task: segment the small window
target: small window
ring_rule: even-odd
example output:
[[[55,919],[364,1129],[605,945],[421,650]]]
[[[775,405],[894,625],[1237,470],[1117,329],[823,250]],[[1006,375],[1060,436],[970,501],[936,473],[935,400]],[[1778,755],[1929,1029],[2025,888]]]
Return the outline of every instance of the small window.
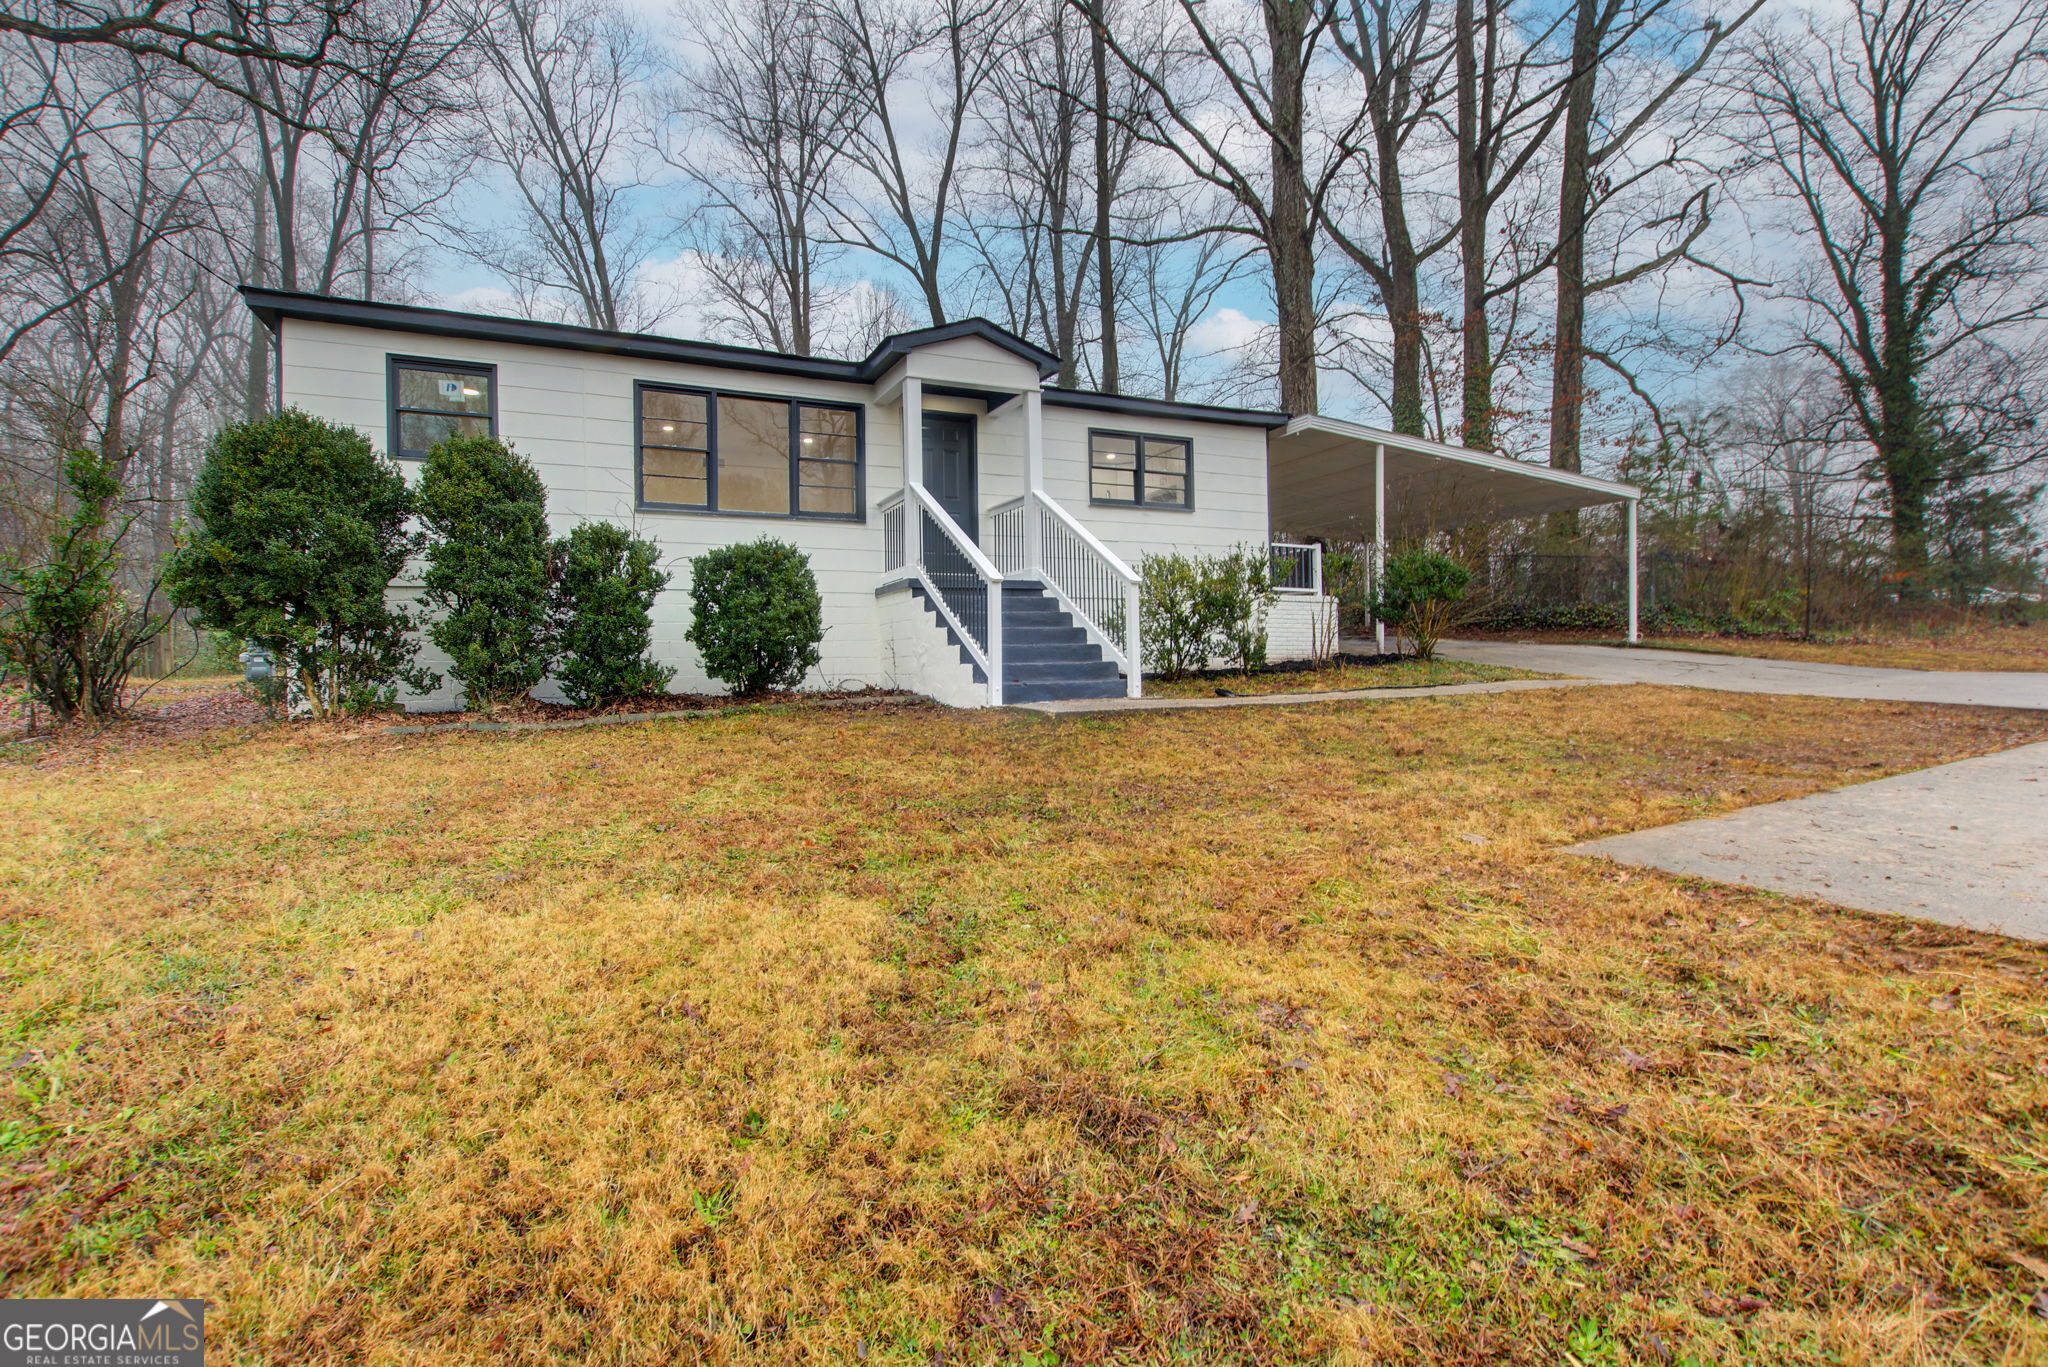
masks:
[[[1093,503],[1185,509],[1191,506],[1191,444],[1185,439],[1096,430],[1090,432],[1090,496]]]
[[[423,459],[431,447],[453,436],[490,436],[496,431],[495,370],[492,366],[395,357],[390,360],[389,385],[391,412],[390,448],[395,455],[410,459]]]
[[[855,408],[803,404],[793,400],[641,385],[639,391],[640,502],[648,507],[780,517],[857,519],[860,515],[860,414]]]

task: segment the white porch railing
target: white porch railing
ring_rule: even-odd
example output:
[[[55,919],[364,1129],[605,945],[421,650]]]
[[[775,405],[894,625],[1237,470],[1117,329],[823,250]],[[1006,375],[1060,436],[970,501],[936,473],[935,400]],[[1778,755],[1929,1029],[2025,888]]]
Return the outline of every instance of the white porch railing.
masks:
[[[918,578],[937,610],[984,674],[991,707],[1003,704],[1002,573],[921,484],[890,494],[879,506],[883,519],[885,575],[892,578]],[[907,503],[916,505],[922,563],[921,571],[907,563]]]
[[[906,563],[905,536],[904,491],[900,489],[882,500],[879,506],[883,521],[884,557],[884,572],[892,572],[902,569]]]
[[[1003,574],[1014,577],[1039,576],[1065,609],[1123,671],[1129,697],[1142,695],[1139,576],[1053,499],[1035,490],[993,509],[989,517],[991,553]]]
[[[1277,592],[1321,595],[1323,590],[1321,545],[1312,544],[1275,542],[1270,545],[1272,584]]]

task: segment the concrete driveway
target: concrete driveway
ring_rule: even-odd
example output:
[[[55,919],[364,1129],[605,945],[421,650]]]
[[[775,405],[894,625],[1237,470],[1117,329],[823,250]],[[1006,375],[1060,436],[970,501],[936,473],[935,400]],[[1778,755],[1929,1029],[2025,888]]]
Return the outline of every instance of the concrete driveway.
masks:
[[[1712,880],[1813,897],[1841,906],[1917,917],[2039,941],[2048,938],[2048,742],[1712,818],[1670,825],[1571,846],[1570,851]]]
[[[1818,664],[1689,651],[1568,644],[1452,641],[1440,644],[1439,654],[1457,659],[1608,681],[1676,685],[1740,692],[2048,710],[2048,673],[1946,672]]]

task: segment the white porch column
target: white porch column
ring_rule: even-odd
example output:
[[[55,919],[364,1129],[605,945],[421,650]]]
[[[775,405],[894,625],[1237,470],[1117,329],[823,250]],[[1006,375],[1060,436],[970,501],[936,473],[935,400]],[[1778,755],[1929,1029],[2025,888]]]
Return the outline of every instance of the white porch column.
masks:
[[[1025,454],[1025,481],[1027,500],[1025,508],[1025,564],[1034,571],[1043,572],[1043,532],[1040,503],[1045,496],[1042,403],[1041,393],[1034,389],[1023,394],[1023,411]]]
[[[1627,639],[1631,644],[1640,642],[1639,617],[1639,587],[1638,498],[1626,500],[1626,534],[1628,565],[1627,606]]]
[[[906,567],[921,569],[923,564],[921,539],[923,512],[911,491],[922,486],[922,380],[906,376],[901,383],[902,453],[904,488],[904,551]]]
[[[1385,566],[1385,546],[1386,530],[1384,445],[1376,443],[1374,449],[1374,531],[1372,561],[1374,595],[1379,593]],[[1375,614],[1374,625],[1376,652],[1382,654],[1386,652],[1385,624]]]

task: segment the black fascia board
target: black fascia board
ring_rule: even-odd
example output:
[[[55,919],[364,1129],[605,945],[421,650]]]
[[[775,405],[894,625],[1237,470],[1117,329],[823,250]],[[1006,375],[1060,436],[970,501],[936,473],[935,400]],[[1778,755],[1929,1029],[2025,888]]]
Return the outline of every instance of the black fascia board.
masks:
[[[1048,386],[1042,389],[1043,402],[1053,405],[1138,417],[1152,417],[1276,428],[1285,426],[1292,418],[1285,412],[1154,399]]]
[[[240,291],[249,308],[273,331],[282,317],[466,339],[517,343],[859,383],[872,383],[915,347],[965,337],[979,337],[1034,364],[1042,376],[1058,370],[1058,359],[985,319],[976,318],[891,336],[860,362],[801,356],[749,347],[599,329],[570,324],[506,318],[438,308],[369,301],[243,285]]]
[[[914,347],[965,337],[978,337],[1035,364],[1042,377],[1058,370],[1058,358],[985,319],[975,318],[889,337],[860,362],[795,355],[734,345],[604,330],[569,324],[497,317],[446,309],[362,300],[244,285],[239,289],[248,307],[274,333],[283,317],[417,334],[595,352],[628,357],[870,385]],[[1042,389],[1045,403],[1137,417],[1154,417],[1278,428],[1290,420],[1287,413],[1153,399],[1047,386]]]
[[[575,350],[854,383],[869,383],[860,363],[796,355],[723,344],[602,330],[577,325],[497,317],[441,309],[282,291],[244,285],[240,291],[251,310],[274,331],[281,317],[473,340],[502,342]]]

